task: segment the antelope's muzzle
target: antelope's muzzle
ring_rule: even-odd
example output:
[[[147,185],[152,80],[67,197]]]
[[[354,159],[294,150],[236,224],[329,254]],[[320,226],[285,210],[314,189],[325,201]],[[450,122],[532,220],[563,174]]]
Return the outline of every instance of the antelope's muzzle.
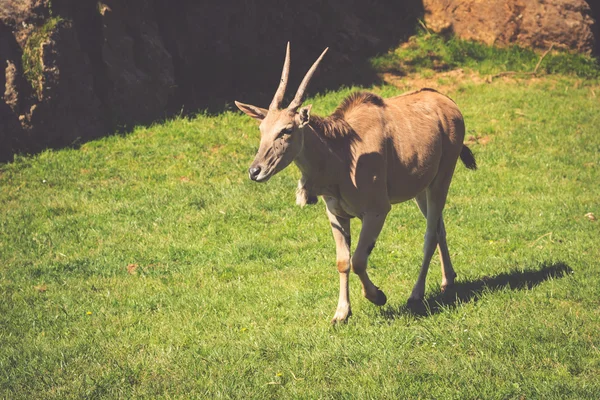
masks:
[[[249,170],[249,178],[254,181],[258,181],[257,180],[261,172],[261,168],[257,166],[258,167],[250,167]]]

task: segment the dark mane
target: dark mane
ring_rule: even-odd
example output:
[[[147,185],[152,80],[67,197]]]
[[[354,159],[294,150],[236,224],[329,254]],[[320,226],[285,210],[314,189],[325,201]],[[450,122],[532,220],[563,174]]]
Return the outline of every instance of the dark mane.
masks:
[[[384,100],[380,96],[366,92],[354,92],[345,98],[338,108],[329,116],[325,118],[314,115],[311,115],[309,125],[320,140],[332,151],[340,147],[345,147],[347,155],[351,153],[350,149],[355,141],[360,141],[360,139],[350,125],[344,118],[352,109],[364,104],[370,104],[379,107],[385,107]]]
[[[319,136],[327,140],[333,140],[344,137],[349,136],[354,134],[352,127],[342,118],[334,114],[325,118],[314,115],[311,115],[309,125],[314,128],[315,133],[320,134]]]
[[[310,119],[310,125],[315,128],[317,132],[320,132],[325,140],[337,139],[350,136],[356,136],[351,126],[345,121],[345,117],[348,112],[362,104],[371,104],[378,107],[385,107],[384,99],[379,96],[372,93],[364,92],[354,92],[345,98],[338,108],[328,117],[325,118],[313,115]]]
[[[345,98],[343,102],[338,107],[332,115],[332,117],[336,117],[343,118],[345,115],[347,113],[357,106],[364,104],[371,104],[378,107],[385,107],[384,99],[375,94],[367,92],[354,92]]]

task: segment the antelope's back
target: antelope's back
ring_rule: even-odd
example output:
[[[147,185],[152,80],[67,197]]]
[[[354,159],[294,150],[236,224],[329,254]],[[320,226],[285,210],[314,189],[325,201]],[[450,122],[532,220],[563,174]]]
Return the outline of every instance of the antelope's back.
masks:
[[[452,142],[458,142],[462,143],[464,136],[464,122],[463,117],[456,103],[446,95],[440,93],[433,89],[425,88],[417,91],[406,93],[392,98],[386,99],[386,106],[388,106],[389,115],[389,119],[396,121],[401,120],[406,120],[410,121],[409,128],[422,131],[435,132],[440,130],[435,127],[440,127]]]

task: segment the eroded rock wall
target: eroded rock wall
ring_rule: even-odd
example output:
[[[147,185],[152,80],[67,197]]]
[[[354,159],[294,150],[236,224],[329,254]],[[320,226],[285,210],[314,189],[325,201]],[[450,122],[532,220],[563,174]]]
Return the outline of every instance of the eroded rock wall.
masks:
[[[34,152],[46,147],[63,146],[97,137],[120,127],[151,122],[183,111],[192,111],[239,98],[246,101],[267,102],[277,84],[286,41],[292,41],[292,85],[296,83],[325,45],[333,49],[316,77],[313,89],[355,82],[367,83],[375,77],[365,75],[364,59],[395,45],[415,27],[417,16],[423,14],[420,1],[389,2],[372,0],[335,0],[329,1],[309,0],[299,3],[257,0],[200,2],[193,0],[0,0],[0,88],[3,95],[0,104],[0,161],[9,160],[14,152]]]
[[[450,32],[463,39],[479,41],[488,45],[505,46],[513,43],[523,47],[548,49],[553,43],[555,47],[590,54],[594,49],[595,43],[594,34],[596,30],[593,11],[591,7],[596,0],[431,0],[423,0],[425,12],[425,22],[427,27],[437,32]]]

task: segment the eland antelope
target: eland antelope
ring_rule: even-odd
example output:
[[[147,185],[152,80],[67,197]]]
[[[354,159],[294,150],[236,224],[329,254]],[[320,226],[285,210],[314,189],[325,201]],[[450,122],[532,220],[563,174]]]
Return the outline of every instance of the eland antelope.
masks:
[[[265,182],[294,161],[302,174],[295,197],[299,205],[316,203],[318,195],[323,197],[336,245],[337,269],[339,273],[340,287],[338,304],[332,323],[346,321],[351,314],[348,280],[350,269],[360,278],[363,295],[376,305],[384,305],[387,300],[385,294],[368,278],[367,261],[379,235],[392,204],[403,202],[414,198],[426,220],[422,263],[417,281],[408,302],[423,301],[426,278],[431,258],[437,246],[442,266],[442,290],[452,285],[456,276],[451,263],[442,213],[455,167],[459,156],[468,169],[476,169],[476,163],[472,152],[463,143],[465,128],[463,118],[456,104],[449,98],[432,89],[424,89],[385,99],[375,94],[362,92],[352,94],[346,98],[333,114],[325,118],[311,115],[311,105],[302,106],[304,95],[313,74],[328,49],[321,54],[304,77],[295,96],[287,108],[281,108],[290,70],[290,47],[288,42],[280,83],[268,109],[235,101],[239,109],[259,122],[261,137],[258,151],[249,169],[249,178],[257,182]],[[358,217],[363,222],[357,246],[351,256],[350,218]]]

